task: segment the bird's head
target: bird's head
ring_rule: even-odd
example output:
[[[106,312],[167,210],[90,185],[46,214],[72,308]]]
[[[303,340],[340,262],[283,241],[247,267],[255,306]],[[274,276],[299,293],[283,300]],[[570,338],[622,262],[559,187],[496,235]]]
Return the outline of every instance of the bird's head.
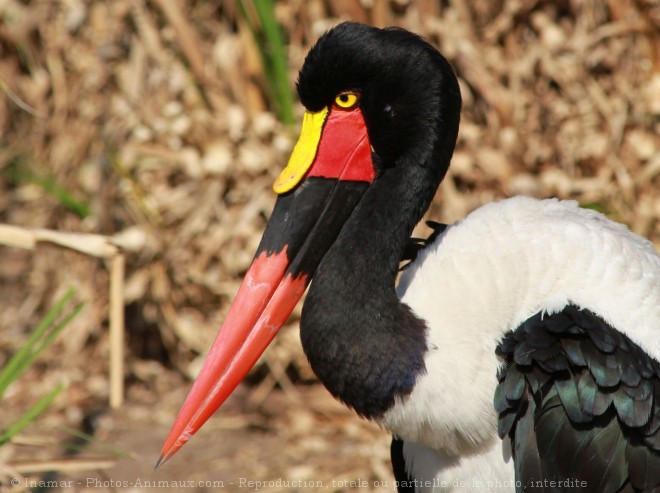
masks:
[[[225,400],[259,358],[300,299],[320,262],[369,188],[394,170],[417,169],[431,195],[423,199],[418,211],[425,209],[447,168],[456,140],[460,110],[460,95],[456,79],[448,62],[433,47],[416,35],[398,28],[380,29],[354,23],[343,23],[332,29],[320,38],[310,51],[300,72],[297,87],[305,112],[301,134],[289,162],[273,185],[278,199],[253,261],[200,374],[195,382],[163,447],[159,464],[171,457],[201,426]]]
[[[456,78],[447,60],[433,47],[417,35],[400,28],[380,29],[356,23],[342,23],[325,33],[310,50],[300,71],[297,88],[300,99],[308,112],[339,111],[346,103],[346,98],[355,101],[351,95],[358,96],[352,109],[362,114],[376,159],[374,166],[378,175],[384,168],[394,166],[404,154],[405,160],[418,165],[428,164],[440,168],[443,176],[449,160],[427,160],[430,149],[440,147],[451,155],[457,135],[461,100]],[[437,138],[443,139],[438,147]]]

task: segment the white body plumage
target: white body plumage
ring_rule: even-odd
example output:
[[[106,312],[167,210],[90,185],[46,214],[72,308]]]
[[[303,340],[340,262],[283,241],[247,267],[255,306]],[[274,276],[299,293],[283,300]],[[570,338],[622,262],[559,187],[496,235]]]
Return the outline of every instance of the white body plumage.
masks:
[[[599,213],[581,208],[575,202],[517,197],[484,206],[450,227],[431,245],[421,251],[417,259],[402,275],[398,288],[399,295],[429,327],[426,372],[417,382],[411,395],[399,401],[384,417],[382,424],[396,436],[404,440],[404,456],[408,472],[412,477],[431,481],[418,492],[462,491],[514,491],[515,480],[509,444],[500,440],[497,434],[497,415],[493,407],[497,370],[501,363],[495,355],[495,349],[502,336],[538,312],[553,313],[560,311],[569,303],[591,310],[643,348],[652,357],[660,359],[660,257],[649,242]]]

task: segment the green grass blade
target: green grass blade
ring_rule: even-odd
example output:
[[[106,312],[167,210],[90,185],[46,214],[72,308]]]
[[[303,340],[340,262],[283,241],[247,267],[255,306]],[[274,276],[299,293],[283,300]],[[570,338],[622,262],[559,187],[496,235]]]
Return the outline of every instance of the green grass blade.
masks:
[[[90,214],[90,210],[87,204],[75,198],[72,193],[62,186],[57,183],[53,177],[41,177],[33,176],[32,180],[43,188],[45,192],[53,196],[63,205],[82,218],[87,218]]]
[[[579,204],[581,208],[589,209],[605,214],[609,214],[610,212],[607,206],[604,205],[599,203],[594,202],[591,202],[587,203],[581,203]]]
[[[31,366],[36,359],[41,353],[41,352],[52,344],[63,328],[67,326],[70,321],[78,315],[82,309],[84,305],[83,303],[78,303],[64,319],[53,328],[50,331],[43,339],[38,346],[23,362],[20,368],[21,374]]]
[[[75,293],[74,289],[70,288],[64,295],[45,315],[25,343],[9,361],[6,365],[0,372],[0,400],[10,384],[20,377],[27,367],[25,361],[34,361],[33,354],[35,346],[44,334],[60,315],[66,305]]]
[[[283,123],[290,124],[295,122],[293,107],[294,102],[288,78],[287,62],[282,33],[281,29],[275,18],[274,4],[273,0],[256,0],[254,4],[262,26],[265,39],[265,44],[264,49],[271,76],[272,89],[276,99],[280,118]]]
[[[75,306],[67,316],[46,334],[45,334],[62,310],[65,303],[70,299],[70,295],[74,295],[71,289],[47,314],[23,347],[14,356],[0,374],[0,399],[8,386],[22,375],[34,362],[44,349],[51,345],[55,339],[66,325],[80,312],[83,307],[82,303]]]
[[[259,49],[265,77],[280,120],[287,125],[295,122],[293,94],[291,90],[287,69],[288,67],[282,32],[280,27],[276,20],[273,0],[254,0],[252,3],[260,24],[260,28],[254,25],[243,0],[237,0],[236,4],[250,31]]]
[[[48,194],[55,197],[60,203],[82,218],[86,218],[91,214],[89,206],[84,202],[74,197],[73,193],[68,190],[57,182],[54,176],[42,176],[30,170],[30,163],[33,159],[26,153],[16,155],[7,160],[7,165],[4,170],[0,170],[4,176],[13,183],[20,183],[27,182],[37,184]]]
[[[41,399],[29,410],[21,417],[0,434],[0,447],[6,443],[31,423],[50,405],[57,396],[65,387],[61,382],[58,386],[47,394]]]

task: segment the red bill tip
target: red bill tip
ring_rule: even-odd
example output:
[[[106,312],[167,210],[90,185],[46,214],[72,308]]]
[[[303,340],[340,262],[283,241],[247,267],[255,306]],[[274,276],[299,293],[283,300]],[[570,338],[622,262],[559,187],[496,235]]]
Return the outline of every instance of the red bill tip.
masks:
[[[264,252],[255,259],[244,280],[229,313],[181,410],[164,444],[156,468],[164,463],[178,451],[226,399],[254,365],[288,317],[306,289],[308,276],[302,275],[295,278],[285,273],[288,263],[286,249],[279,253],[268,255]]]

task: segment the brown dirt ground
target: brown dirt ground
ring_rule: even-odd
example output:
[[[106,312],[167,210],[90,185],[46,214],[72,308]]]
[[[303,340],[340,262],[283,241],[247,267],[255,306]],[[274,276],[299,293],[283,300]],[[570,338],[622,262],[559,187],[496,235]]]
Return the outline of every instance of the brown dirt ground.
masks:
[[[162,441],[245,272],[275,198],[269,189],[293,145],[297,129],[281,125],[274,115],[255,42],[232,0],[68,0],[64,1],[0,0],[0,223],[25,228],[104,235],[119,245],[126,258],[126,401],[120,410],[108,410],[108,262],[74,250],[90,246],[82,241],[71,250],[41,241],[33,251],[0,245],[0,367],[23,344],[30,330],[69,285],[86,308],[1,401],[0,430],[61,381],[68,386],[37,422],[0,449],[0,490],[25,491],[26,480],[73,481],[59,485],[59,491],[150,491],[149,481],[194,481],[169,490],[218,490],[205,481],[223,481],[223,491],[253,491],[257,484],[240,482],[273,480],[259,491],[315,491],[309,483],[295,488],[283,480],[322,481],[320,491],[347,492],[392,491],[387,434],[343,409],[316,383],[301,352],[296,329],[299,309],[238,392],[183,450],[157,472],[152,469]],[[378,25],[399,25],[420,33],[441,49],[456,68],[464,99],[461,133],[451,170],[429,212],[430,218],[450,223],[486,202],[517,194],[571,198],[601,210],[660,245],[660,6],[655,0],[310,0],[279,0],[275,11],[286,35],[291,85],[310,45],[326,29],[340,20],[356,20]],[[63,189],[89,212],[81,215],[61,197]],[[91,443],[76,437],[74,431],[93,434]]]

